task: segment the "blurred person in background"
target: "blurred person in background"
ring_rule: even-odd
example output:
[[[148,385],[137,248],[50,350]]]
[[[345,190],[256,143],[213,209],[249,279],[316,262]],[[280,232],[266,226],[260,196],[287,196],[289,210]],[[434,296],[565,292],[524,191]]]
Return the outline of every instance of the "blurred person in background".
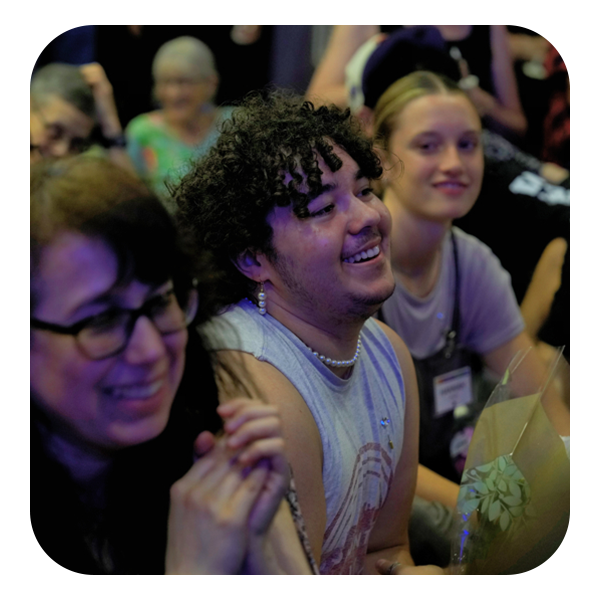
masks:
[[[516,80],[513,70],[506,27],[501,25],[485,26],[463,25],[435,25],[446,44],[446,50],[459,65],[466,91],[476,106],[479,114],[487,125],[513,137],[523,135],[527,128],[527,122],[520,103]],[[337,25],[334,29],[324,55],[314,74],[307,92],[307,97],[318,103],[331,101],[341,107],[347,104],[347,95],[344,84],[344,69],[354,54],[362,44],[378,34],[387,34],[416,26],[359,26]]]
[[[218,107],[213,103],[219,84],[219,76],[216,70],[214,57],[209,47],[198,39],[188,36],[183,36],[165,43],[156,54],[152,68],[154,83],[154,95],[161,108],[135,117],[126,128],[129,154],[138,173],[170,209],[174,210],[165,183],[169,181],[174,182],[186,172],[192,159],[202,156],[215,142],[219,134],[219,125],[229,116],[231,109]]]
[[[335,25],[326,51],[314,74],[306,96],[317,103],[333,102],[339,106],[348,106],[350,100],[345,83],[345,69],[357,50],[366,42],[372,39],[380,41],[388,35],[414,28],[433,27],[438,30],[445,44],[445,52],[455,60],[463,80],[461,84],[477,108],[485,128],[498,133],[512,143],[501,144],[505,153],[513,143],[518,145],[527,131],[527,121],[522,107],[513,66],[513,60],[527,58],[540,61],[546,46],[541,38],[509,33],[504,25]],[[560,183],[567,178],[569,171],[554,163],[543,163],[531,157],[541,175],[553,183]],[[423,64],[418,69],[428,69],[429,65]]]
[[[96,154],[104,154],[114,163],[129,170],[134,170],[125,149],[126,143],[115,105],[112,87],[101,65],[94,63],[77,66],[61,63],[51,63],[34,72],[30,88],[30,134],[32,163],[43,157],[58,158],[90,151]]]

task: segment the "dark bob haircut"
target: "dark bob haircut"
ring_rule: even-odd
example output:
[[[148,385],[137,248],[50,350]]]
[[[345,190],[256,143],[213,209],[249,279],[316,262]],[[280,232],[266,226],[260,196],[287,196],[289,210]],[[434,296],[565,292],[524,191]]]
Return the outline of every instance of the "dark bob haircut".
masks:
[[[364,175],[371,180],[379,178],[383,170],[370,142],[362,132],[360,123],[351,116],[349,110],[343,111],[334,106],[315,108],[313,104],[292,93],[281,91],[252,93],[243,100],[230,119],[223,124],[221,134],[216,144],[171,191],[179,208],[183,226],[189,228],[197,247],[210,253],[217,292],[223,305],[235,302],[251,293],[256,285],[242,275],[232,262],[246,250],[260,252],[276,257],[272,244],[272,230],[265,220],[274,207],[290,206],[299,219],[306,218],[310,194],[318,195],[322,189],[321,177],[322,171],[318,168],[317,155],[321,156],[329,168],[335,172],[341,168],[342,162],[334,151],[333,144],[340,146],[355,160]]]
[[[57,236],[66,231],[78,232],[90,237],[102,239],[115,253],[119,266],[118,281],[124,284],[134,279],[151,284],[159,284],[169,279],[173,281],[175,292],[180,300],[188,291],[196,270],[190,253],[178,235],[174,222],[159,200],[134,176],[103,158],[81,155],[59,160],[48,160],[31,166],[30,179],[30,219],[31,311],[36,305],[42,291],[36,278],[43,249],[54,241]]]

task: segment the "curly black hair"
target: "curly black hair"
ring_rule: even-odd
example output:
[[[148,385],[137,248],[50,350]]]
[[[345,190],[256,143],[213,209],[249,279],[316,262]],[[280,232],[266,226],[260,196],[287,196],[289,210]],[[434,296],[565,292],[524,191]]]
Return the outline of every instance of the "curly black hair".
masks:
[[[341,168],[343,162],[334,152],[333,143],[344,149],[356,162],[364,175],[370,179],[378,179],[382,173],[381,165],[370,140],[363,134],[360,123],[347,110],[343,111],[333,105],[316,108],[313,104],[290,92],[278,89],[249,94],[234,111],[232,117],[223,124],[220,136],[215,146],[193,166],[191,170],[171,192],[179,208],[181,224],[190,231],[199,249],[210,253],[217,292],[223,305],[231,304],[251,294],[256,285],[240,273],[232,262],[247,249],[277,258],[272,243],[273,230],[265,220],[274,207],[292,206],[293,213],[300,219],[308,216],[307,206],[311,197],[322,192],[321,174],[317,160],[319,154],[333,173]]]

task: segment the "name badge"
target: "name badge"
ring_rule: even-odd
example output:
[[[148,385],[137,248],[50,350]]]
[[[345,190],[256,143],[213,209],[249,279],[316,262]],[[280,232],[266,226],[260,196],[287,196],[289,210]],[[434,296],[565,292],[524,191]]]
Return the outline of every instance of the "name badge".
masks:
[[[472,389],[471,370],[469,366],[466,366],[435,377],[433,381],[435,410],[435,416],[437,417],[454,410],[458,406],[469,404],[472,400]]]

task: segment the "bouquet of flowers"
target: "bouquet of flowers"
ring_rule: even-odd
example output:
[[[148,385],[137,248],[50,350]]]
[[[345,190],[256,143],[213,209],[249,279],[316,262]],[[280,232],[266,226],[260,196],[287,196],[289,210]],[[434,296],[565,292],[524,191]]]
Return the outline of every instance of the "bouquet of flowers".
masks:
[[[518,367],[522,356],[517,356],[490,397],[475,428],[462,477],[457,506],[457,530],[452,542],[451,574],[514,574],[531,570],[546,561],[558,548],[567,530],[569,517],[569,460],[563,441],[551,425],[540,402],[544,390],[529,397],[512,398],[510,387],[511,376]],[[557,351],[545,388],[553,381],[561,356],[561,351]]]

